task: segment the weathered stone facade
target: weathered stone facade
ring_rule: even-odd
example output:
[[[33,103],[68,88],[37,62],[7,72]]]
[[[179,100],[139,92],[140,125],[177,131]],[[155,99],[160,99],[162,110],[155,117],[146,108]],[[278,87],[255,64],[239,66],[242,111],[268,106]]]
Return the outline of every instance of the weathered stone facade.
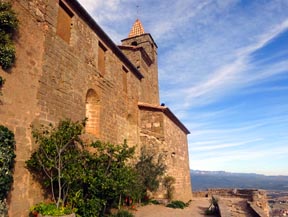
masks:
[[[192,197],[188,159],[187,136],[189,132],[168,108],[159,105],[158,73],[157,62],[157,46],[150,34],[144,34],[123,40],[121,46],[116,46],[106,34],[82,7],[77,1],[39,0],[13,0],[12,3],[20,21],[20,27],[16,42],[16,63],[9,73],[0,70],[0,75],[7,80],[2,90],[0,110],[0,124],[5,125],[16,134],[16,160],[13,189],[9,198],[9,210],[10,216],[26,216],[30,207],[43,199],[39,186],[33,181],[31,176],[25,168],[25,162],[36,147],[31,138],[31,125],[55,123],[64,118],[70,118],[74,120],[81,120],[88,116],[87,132],[102,140],[114,143],[122,143],[126,138],[129,145],[150,146],[158,153],[167,153],[166,162],[168,166],[167,174],[176,177],[176,199],[188,200]]]

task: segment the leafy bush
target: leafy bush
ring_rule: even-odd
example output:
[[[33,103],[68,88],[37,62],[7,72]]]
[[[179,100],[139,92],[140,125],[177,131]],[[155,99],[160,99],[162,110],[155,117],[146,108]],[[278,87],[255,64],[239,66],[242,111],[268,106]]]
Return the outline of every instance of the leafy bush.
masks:
[[[58,122],[60,123],[56,127],[50,126],[39,130],[33,129],[32,134],[39,147],[31,156],[31,157],[26,163],[27,167],[47,191],[55,203],[56,207],[60,210],[68,204],[73,208],[77,208],[77,215],[84,216],[94,217],[102,215],[111,208],[113,204],[121,205],[122,198],[126,195],[131,195],[138,176],[133,167],[127,165],[127,161],[133,157],[134,151],[134,147],[130,147],[125,143],[118,145],[98,141],[89,145],[96,150],[92,153],[85,150],[83,142],[80,137],[84,128],[84,122],[81,123],[68,120]]]
[[[0,45],[0,63],[3,69],[6,69],[10,68],[15,60],[15,48],[13,44],[12,43],[8,43],[4,45]]]
[[[133,157],[135,147],[130,148],[125,141],[123,144],[116,145],[109,143],[103,143],[98,141],[91,144],[92,147],[96,149],[95,153],[92,154],[88,153],[85,158],[85,162],[83,164],[85,168],[83,174],[84,174],[83,185],[86,189],[83,189],[83,194],[85,198],[91,198],[96,197],[103,201],[104,206],[102,208],[102,212],[105,212],[106,209],[110,209],[115,202],[119,208],[122,202],[122,198],[126,195],[131,195],[132,190],[133,186],[137,179],[137,175],[131,166],[127,166],[127,161]]]
[[[175,185],[175,178],[171,176],[166,176],[165,178],[164,176],[163,185],[165,187],[166,191],[166,196],[169,201],[172,200],[175,189],[173,185],[174,183]]]
[[[77,208],[77,214],[79,214],[79,216],[83,216],[83,217],[87,216],[92,217],[99,217],[103,208],[104,204],[105,206],[105,201],[101,200],[95,196],[94,197],[88,198],[82,198],[74,203]]]
[[[142,184],[145,188],[144,190],[145,192],[148,190],[154,192],[159,188],[160,178],[165,172],[166,171],[166,167],[163,161],[162,155],[160,154],[157,159],[155,159],[155,155],[153,153],[149,152],[144,148],[141,149],[141,154],[139,160],[139,162],[135,165],[137,171],[140,176]]]
[[[187,204],[182,201],[177,200],[175,201],[170,202],[172,203],[167,204],[167,207],[176,209],[177,208],[183,209],[188,206],[187,205]]]
[[[67,215],[72,213],[76,210],[74,210],[68,207],[61,207],[60,209],[53,203],[40,203],[38,204],[37,204],[30,209],[33,212],[37,211],[36,212],[41,214],[44,215],[50,215],[54,216]]]
[[[0,125],[0,201],[3,201],[6,197],[9,192],[10,191],[13,180],[13,174],[14,160],[16,156],[14,152],[15,148],[15,142],[14,135],[7,127]]]
[[[12,7],[11,3],[9,3],[1,1],[0,4],[0,26],[2,31],[2,29],[6,32],[11,34],[16,31],[19,22],[15,13],[12,8]]]
[[[126,210],[119,210],[116,214],[112,214],[111,217],[134,217],[134,215]]]
[[[8,210],[7,203],[6,203],[4,199],[4,201],[0,200],[0,217],[8,217]]]
[[[31,156],[31,157],[26,163],[27,167],[40,182],[46,190],[49,186],[52,199],[58,208],[62,207],[65,205],[71,186],[77,181],[77,177],[82,175],[78,173],[81,171],[80,165],[78,162],[82,156],[78,146],[82,144],[80,137],[83,129],[83,123],[76,122],[74,123],[69,120],[59,121],[58,127],[53,127],[51,124],[48,129],[44,127],[39,130],[33,128],[32,135],[39,147]]]
[[[157,200],[151,200],[150,202],[155,205],[157,205],[162,204]]]
[[[11,3],[1,2],[0,3],[0,65],[1,65],[3,69],[7,69],[11,67],[15,60],[15,47],[13,43],[13,37],[14,37],[17,30],[19,21],[18,20],[16,15],[12,8]]]

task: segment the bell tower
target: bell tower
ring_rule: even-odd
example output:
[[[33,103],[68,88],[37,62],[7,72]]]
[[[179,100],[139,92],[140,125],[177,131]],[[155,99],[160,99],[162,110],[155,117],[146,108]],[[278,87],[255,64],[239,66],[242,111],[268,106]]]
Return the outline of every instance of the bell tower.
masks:
[[[145,77],[141,81],[141,85],[140,102],[147,103],[155,105],[159,105],[159,97],[158,74],[157,46],[152,37],[149,33],[145,33],[143,26],[140,20],[138,18],[133,25],[129,34],[127,38],[122,40],[122,45],[118,47],[123,51],[123,52],[141,73]]]

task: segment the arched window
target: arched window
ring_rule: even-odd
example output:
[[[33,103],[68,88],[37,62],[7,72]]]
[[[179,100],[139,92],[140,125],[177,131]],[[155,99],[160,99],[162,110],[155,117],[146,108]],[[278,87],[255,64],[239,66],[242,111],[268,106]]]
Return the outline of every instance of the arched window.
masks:
[[[88,118],[85,129],[87,134],[88,133],[92,134],[95,136],[99,138],[100,136],[100,99],[96,92],[92,89],[90,89],[87,91],[86,98],[86,118]]]

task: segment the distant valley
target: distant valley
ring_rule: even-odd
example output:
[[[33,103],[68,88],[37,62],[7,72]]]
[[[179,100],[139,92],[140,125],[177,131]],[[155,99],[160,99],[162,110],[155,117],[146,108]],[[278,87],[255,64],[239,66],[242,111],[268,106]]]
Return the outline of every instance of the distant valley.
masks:
[[[288,191],[288,176],[267,176],[258,174],[250,173],[249,174],[245,173],[231,173],[223,171],[210,171],[190,170],[191,174],[192,184],[193,191],[197,191],[204,190],[208,188],[247,188],[262,189],[280,191]]]

